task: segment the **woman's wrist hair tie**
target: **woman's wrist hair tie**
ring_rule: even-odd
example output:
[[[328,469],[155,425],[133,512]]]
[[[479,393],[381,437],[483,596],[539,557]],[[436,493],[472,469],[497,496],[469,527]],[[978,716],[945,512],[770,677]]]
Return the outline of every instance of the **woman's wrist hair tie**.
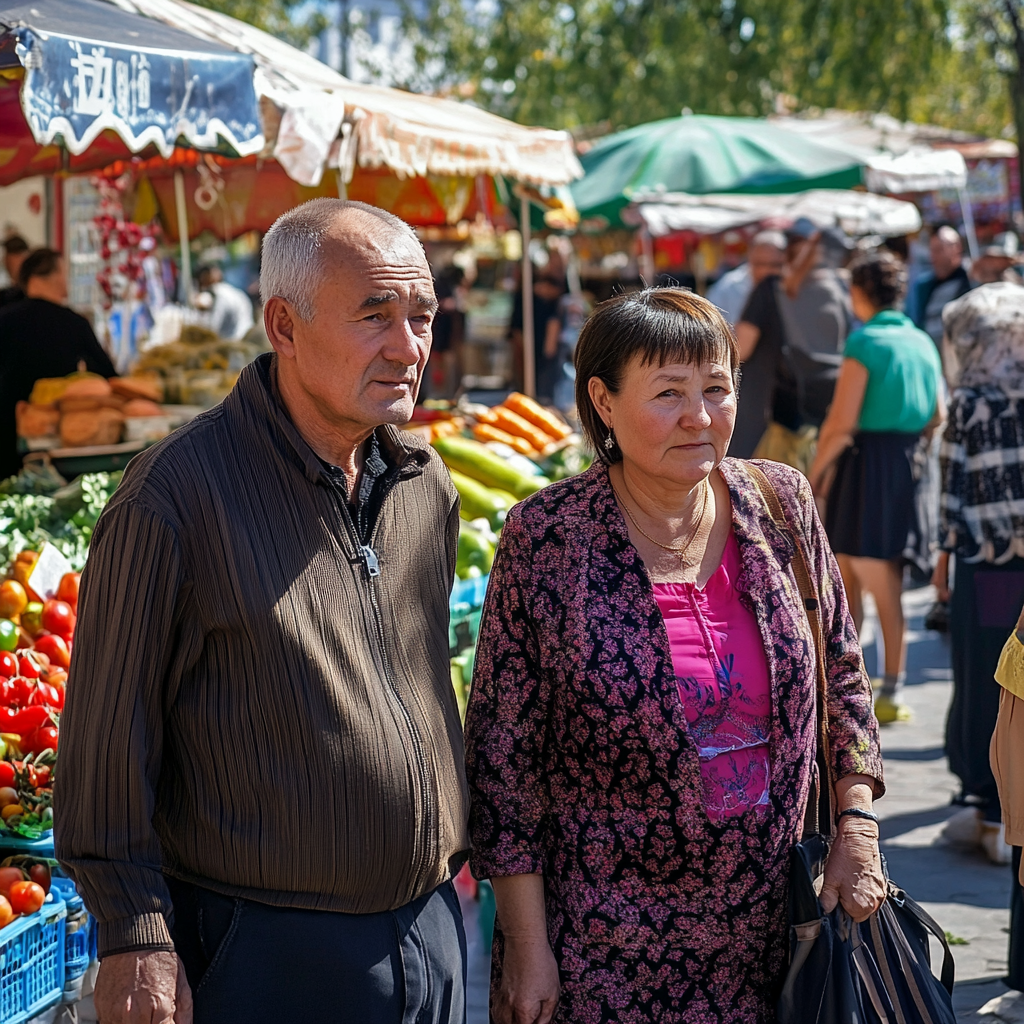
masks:
[[[838,813],[836,817],[837,824],[844,817],[855,817],[867,819],[878,823],[880,819],[874,812],[858,808],[848,808]]]

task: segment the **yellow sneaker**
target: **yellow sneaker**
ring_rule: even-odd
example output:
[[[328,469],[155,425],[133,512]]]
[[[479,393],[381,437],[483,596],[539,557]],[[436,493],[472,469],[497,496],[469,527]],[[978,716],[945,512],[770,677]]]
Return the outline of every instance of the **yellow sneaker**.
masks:
[[[899,722],[909,722],[912,718],[912,713],[909,707],[897,701],[892,695],[881,694],[875,699],[874,708],[876,717],[880,725],[893,724]]]

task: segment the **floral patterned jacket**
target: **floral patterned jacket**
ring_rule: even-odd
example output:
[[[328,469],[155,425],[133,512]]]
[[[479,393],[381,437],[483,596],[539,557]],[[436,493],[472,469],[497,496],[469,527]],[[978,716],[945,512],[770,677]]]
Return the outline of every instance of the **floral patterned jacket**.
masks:
[[[540,872],[545,878],[549,935],[560,967],[563,989],[559,1021],[758,1021],[771,1019],[771,1000],[786,958],[785,912],[790,848],[799,838],[815,755],[815,670],[812,638],[791,568],[794,540],[775,525],[742,460],[725,459],[719,469],[731,493],[733,527],[744,566],[736,586],[758,620],[768,661],[772,697],[770,805],[715,825],[703,811],[698,760],[680,701],[666,630],[645,567],[631,542],[603,464],[546,489],[512,510],[503,530],[482,619],[467,719],[467,766],[471,791],[472,868],[478,878]],[[820,598],[828,675],[828,711],[834,777],[868,774],[882,795],[882,765],[870,686],[840,577],[804,476],[778,463],[758,462],[778,490],[787,517],[801,536]],[[500,933],[492,985],[500,982]]]

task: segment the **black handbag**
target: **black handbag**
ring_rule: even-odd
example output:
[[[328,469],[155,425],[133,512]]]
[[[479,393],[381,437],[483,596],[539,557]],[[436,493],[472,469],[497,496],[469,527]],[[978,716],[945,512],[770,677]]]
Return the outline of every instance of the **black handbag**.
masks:
[[[810,574],[802,537],[787,520],[773,485],[756,465],[746,464],[775,524],[794,539],[793,570],[814,640],[816,668],[817,745],[815,767],[805,813],[803,838],[792,850],[789,907],[790,964],[776,1008],[777,1024],[957,1024],[951,1001],[955,966],[942,929],[907,894],[887,878],[888,894],[880,910],[859,925],[838,905],[828,915],[822,910],[814,883],[823,873],[833,835],[834,804],[830,765],[827,708],[827,680],[817,592]],[[931,971],[929,934],[934,936],[944,949],[940,980]]]

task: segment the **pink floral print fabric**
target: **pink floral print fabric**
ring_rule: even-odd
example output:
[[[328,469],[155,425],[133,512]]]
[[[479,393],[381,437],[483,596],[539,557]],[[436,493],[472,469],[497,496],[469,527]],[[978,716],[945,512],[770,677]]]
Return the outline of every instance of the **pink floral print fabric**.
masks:
[[[720,565],[702,588],[692,583],[655,583],[652,589],[666,626],[674,670],[691,737],[698,753],[705,811],[717,823],[769,801],[769,764],[770,692],[767,665],[756,618],[741,600],[735,584],[740,572],[740,555],[735,537],[731,532]]]
[[[674,672],[668,635],[648,576],[628,534],[603,465],[545,489],[512,510],[503,531],[485,603],[467,718],[467,766],[471,791],[472,866],[477,878],[542,872],[545,885],[548,933],[560,970],[562,993],[557,1020],[574,1024],[759,1024],[770,1021],[786,958],[786,904],[790,849],[799,838],[815,753],[815,682],[813,644],[791,568],[793,539],[775,526],[742,461],[726,459],[719,469],[729,487],[741,566],[736,585],[758,623],[770,677],[769,801],[721,822],[711,821],[704,807],[700,767]],[[868,678],[834,558],[829,550],[806,479],[781,464],[762,462],[795,529],[801,532],[819,591],[828,667],[828,713],[834,775],[863,774],[874,777],[882,795],[882,766]],[[492,987],[500,984],[503,941],[496,925]]]

